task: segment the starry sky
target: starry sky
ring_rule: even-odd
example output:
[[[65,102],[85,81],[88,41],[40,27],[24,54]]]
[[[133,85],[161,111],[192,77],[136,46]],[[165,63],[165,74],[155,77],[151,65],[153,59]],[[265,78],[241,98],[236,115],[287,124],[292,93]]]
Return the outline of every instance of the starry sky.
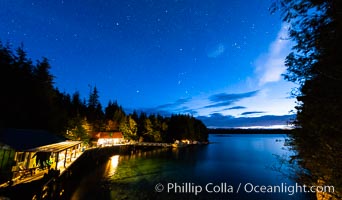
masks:
[[[47,1],[43,0],[0,0],[0,39],[3,43],[10,42],[14,48],[23,43],[28,56],[35,61],[47,56],[52,67],[51,72],[55,77],[55,85],[59,90],[71,94],[78,91],[83,98],[87,98],[92,87],[96,86],[99,91],[101,104],[104,108],[110,100],[118,102],[128,113],[135,110],[164,115],[175,113],[190,114],[203,120],[208,127],[240,127],[282,125],[293,115],[295,99],[290,97],[290,91],[297,86],[282,79],[281,73],[285,73],[284,60],[291,48],[291,42],[287,36],[287,25],[283,24],[278,14],[271,14],[268,9],[272,0],[57,0]]]

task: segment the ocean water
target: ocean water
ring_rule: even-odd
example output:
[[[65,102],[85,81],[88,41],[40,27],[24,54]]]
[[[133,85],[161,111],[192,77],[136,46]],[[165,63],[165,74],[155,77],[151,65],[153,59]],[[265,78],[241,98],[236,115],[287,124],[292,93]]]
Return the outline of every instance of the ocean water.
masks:
[[[161,149],[129,155],[114,155],[105,163],[84,177],[72,195],[71,200],[96,199],[108,200],[123,199],[258,199],[262,200],[271,199],[292,199],[296,200],[303,199],[311,200],[315,197],[314,193],[304,192],[305,188],[293,179],[293,166],[288,165],[287,159],[293,154],[284,144],[287,138],[285,134],[237,134],[231,135],[209,134],[210,145],[198,145],[175,149]]]

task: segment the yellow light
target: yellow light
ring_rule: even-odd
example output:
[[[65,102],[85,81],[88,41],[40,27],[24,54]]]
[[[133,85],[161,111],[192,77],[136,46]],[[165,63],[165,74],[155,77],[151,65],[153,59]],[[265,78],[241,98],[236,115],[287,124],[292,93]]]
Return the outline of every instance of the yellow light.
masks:
[[[99,139],[98,140],[98,145],[103,145],[105,142],[105,140],[101,138]]]
[[[116,156],[112,156],[110,159],[110,161],[107,165],[106,170],[107,171],[106,174],[110,177],[115,174],[116,171],[119,163],[119,155],[114,155]]]
[[[111,165],[114,169],[115,168],[118,166],[119,160],[119,155],[114,155],[116,156],[112,156],[111,159]]]

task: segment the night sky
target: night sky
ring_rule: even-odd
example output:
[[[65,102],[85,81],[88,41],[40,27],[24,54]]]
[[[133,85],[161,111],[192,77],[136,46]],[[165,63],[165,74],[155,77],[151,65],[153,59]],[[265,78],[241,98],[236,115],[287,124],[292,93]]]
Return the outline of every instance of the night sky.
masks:
[[[28,56],[34,61],[47,56],[52,67],[51,72],[55,77],[55,84],[60,91],[72,94],[78,90],[83,98],[87,98],[92,87],[96,86],[99,91],[101,105],[106,108],[109,100],[116,101],[129,113],[134,109],[152,113],[167,115],[171,113],[188,113],[200,118],[210,127],[231,127],[284,124],[291,110],[294,110],[295,100],[290,97],[291,88],[296,86],[283,80],[281,74],[285,72],[284,60],[291,47],[291,42],[287,39],[286,28],[278,14],[269,14],[270,0],[59,0],[59,1],[0,0],[0,39],[3,43],[10,42],[14,49],[23,43]]]

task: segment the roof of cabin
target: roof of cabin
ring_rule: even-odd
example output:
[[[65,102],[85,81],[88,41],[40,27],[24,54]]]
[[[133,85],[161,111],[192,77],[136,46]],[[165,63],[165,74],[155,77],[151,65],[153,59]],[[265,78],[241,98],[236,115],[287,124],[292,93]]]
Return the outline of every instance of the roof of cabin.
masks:
[[[27,150],[47,145],[57,143],[63,142],[67,140],[66,138],[56,135],[44,130],[40,130],[20,129],[3,129],[1,130],[0,131],[0,146],[2,146],[6,145],[18,151],[27,151]]]
[[[30,149],[25,150],[27,151],[36,152],[60,152],[75,146],[82,143],[81,141],[63,141],[65,142],[61,142],[47,145],[34,148]]]
[[[115,138],[122,139],[123,137],[123,136],[122,132],[99,132],[95,134],[95,138]]]

